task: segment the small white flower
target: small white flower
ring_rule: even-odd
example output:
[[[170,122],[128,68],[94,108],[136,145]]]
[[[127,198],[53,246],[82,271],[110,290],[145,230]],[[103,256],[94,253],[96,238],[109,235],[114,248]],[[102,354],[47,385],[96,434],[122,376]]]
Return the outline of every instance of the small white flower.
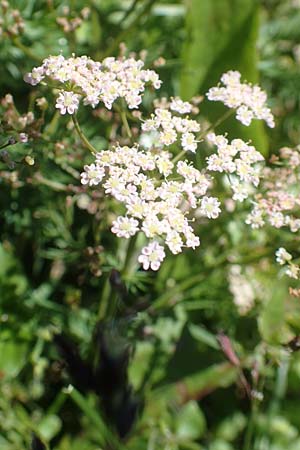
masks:
[[[181,252],[182,252],[183,242],[181,238],[179,233],[176,231],[172,230],[167,234],[166,243],[170,250],[173,254],[177,254]]]
[[[172,114],[168,110],[160,108],[156,108],[155,110],[155,114],[159,123],[164,127],[162,128],[171,128],[173,127],[172,120]]]
[[[84,165],[84,172],[81,173],[81,182],[84,186],[88,184],[89,186],[98,185],[102,180],[105,175],[105,171],[103,167],[102,167],[97,164],[92,164],[88,165]]]
[[[234,193],[232,198],[236,201],[242,202],[246,199],[248,198],[249,192],[247,188],[244,184],[240,183],[236,180],[233,180],[231,183],[231,187]]]
[[[228,140],[225,136],[221,135],[215,135],[217,134],[210,132],[212,133],[207,134],[206,139],[211,143],[217,146],[219,150],[220,149],[225,148],[228,144]]]
[[[190,248],[195,249],[196,247],[200,246],[200,241],[199,237],[195,235],[192,231],[193,230],[187,230],[184,232],[186,239],[186,246]]]
[[[223,74],[221,78],[221,81],[227,86],[233,86],[239,84],[241,76],[240,72],[231,70],[226,73]]]
[[[250,228],[256,229],[261,228],[265,223],[264,219],[263,218],[263,211],[260,209],[256,207],[255,207],[247,217],[245,222],[252,227]]]
[[[121,216],[120,216],[116,219],[118,220],[113,221],[113,225],[111,229],[111,231],[117,235],[117,237],[120,237],[129,238],[134,235],[135,235],[139,228],[138,227],[138,221],[132,218],[125,217]]]
[[[60,110],[60,112],[63,116],[67,111],[69,115],[70,114],[74,114],[78,109],[79,103],[79,95],[74,93],[71,91],[64,91],[60,92],[58,97],[56,101],[56,108]]]
[[[192,110],[192,106],[189,102],[185,102],[180,99],[179,97],[174,97],[176,98],[173,98],[170,104],[170,109],[181,114],[186,114],[191,112]]]
[[[289,265],[286,269],[286,275],[287,275],[291,278],[295,279],[299,279],[300,270],[299,266],[298,266],[294,264],[289,264]]]
[[[141,219],[143,218],[144,214],[145,214],[150,211],[148,209],[146,201],[142,200],[138,197],[133,197],[128,199],[128,203],[126,204],[127,212],[134,217]]]
[[[248,126],[250,125],[252,120],[254,116],[252,111],[247,107],[243,105],[237,109],[236,118],[236,119],[240,121],[243,125]]]
[[[216,219],[221,211],[220,207],[220,203],[217,198],[213,197],[208,197],[206,196],[202,198],[201,202],[200,213],[211,219]]]
[[[140,135],[139,142],[142,147],[146,149],[151,149],[152,147],[159,146],[159,133],[156,131],[151,131],[149,132],[142,132]]]
[[[222,172],[224,171],[223,160],[219,155],[215,154],[213,154],[206,158],[207,164],[207,169],[211,171],[215,171]]]
[[[172,128],[165,128],[164,131],[161,132],[159,136],[159,142],[164,145],[168,146],[175,142],[177,139],[177,135],[176,131]]]
[[[33,68],[32,72],[31,73],[27,73],[24,77],[24,81],[34,86],[41,82],[44,78],[44,72],[43,67],[39,67],[37,68]]]
[[[166,232],[167,226],[166,221],[164,220],[159,220],[155,214],[151,213],[149,213],[146,217],[144,221],[143,220],[142,230],[148,238],[153,238],[153,237],[161,235]]]
[[[295,233],[296,232],[300,229],[300,219],[290,219],[288,224],[290,228],[291,232]]]
[[[276,252],[275,254],[276,258],[276,262],[280,264],[281,265],[283,265],[292,260],[292,255],[286,251],[286,249],[282,247],[280,247]]]
[[[280,228],[284,226],[285,223],[284,216],[281,212],[274,212],[269,215],[269,220],[270,224],[276,228]]]
[[[143,265],[143,269],[146,270],[151,269],[155,271],[157,271],[165,257],[165,253],[164,248],[155,241],[153,241],[147,246],[143,248],[141,254],[138,259],[139,262]]]
[[[190,182],[193,183],[200,180],[201,176],[201,172],[200,171],[196,169],[185,161],[178,161],[177,166],[177,172]]]
[[[137,183],[140,187],[140,198],[143,200],[149,201],[154,200],[157,198],[158,194],[153,181],[145,176],[146,175],[139,175]]]
[[[19,138],[20,142],[25,143],[29,142],[28,141],[28,135],[25,133],[19,133]]]
[[[244,161],[244,160],[237,158],[239,159],[235,159],[236,168],[236,172],[240,179],[241,180],[246,182],[251,183],[255,186],[258,186],[259,182],[258,171],[258,169],[255,169],[251,164]]]
[[[171,174],[174,165],[170,159],[170,154],[169,154],[165,152],[156,157],[156,165],[160,173],[166,177]]]
[[[103,184],[104,190],[105,188],[105,193],[110,194],[113,196],[118,195],[118,194],[121,190],[125,189],[125,183],[123,179],[117,177],[117,174],[113,175],[115,176],[112,176],[106,180],[107,181]]]
[[[187,132],[182,135],[181,142],[182,146],[185,151],[192,151],[194,154],[197,148],[197,142],[193,133]]]

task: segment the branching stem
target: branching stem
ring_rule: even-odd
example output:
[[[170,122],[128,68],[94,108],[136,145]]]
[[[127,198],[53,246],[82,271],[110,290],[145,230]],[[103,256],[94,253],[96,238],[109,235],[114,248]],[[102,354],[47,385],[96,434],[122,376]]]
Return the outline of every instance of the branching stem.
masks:
[[[78,121],[76,116],[74,115],[75,114],[71,115],[76,131],[78,134],[85,147],[89,149],[89,151],[93,154],[97,153],[97,152],[96,148],[92,145],[86,137],[81,129]]]

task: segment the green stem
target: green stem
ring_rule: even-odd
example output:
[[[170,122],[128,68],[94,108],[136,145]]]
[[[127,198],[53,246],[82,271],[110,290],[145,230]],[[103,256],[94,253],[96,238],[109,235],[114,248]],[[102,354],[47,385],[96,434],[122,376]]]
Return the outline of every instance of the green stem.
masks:
[[[0,146],[0,150],[1,150],[7,147],[15,144],[17,142],[11,142],[9,141],[4,144]]]
[[[65,402],[66,401],[66,397],[63,392],[60,392],[55,398],[55,399],[48,409],[47,410],[47,415],[54,415],[58,414],[62,406]]]
[[[112,292],[109,278],[109,274],[108,274],[105,281],[103,289],[99,306],[98,311],[98,319],[100,322],[105,320],[104,319],[107,317],[107,313],[109,309],[109,304],[111,300]]]
[[[127,37],[131,32],[139,23],[142,18],[147,16],[156,0],[148,0],[145,5],[135,19],[128,28],[122,31],[114,38],[113,42],[106,52],[102,55],[100,59],[103,59],[108,56],[111,56],[115,51],[118,47],[121,42],[126,40]]]
[[[231,109],[227,111],[217,120],[217,121],[209,126],[206,130],[199,134],[199,137],[198,135],[197,140],[201,141],[209,132],[217,127],[233,114],[236,111]],[[184,151],[183,149],[181,152],[172,159],[172,163],[174,164],[182,158],[186,153],[185,149]]]
[[[251,443],[253,435],[255,421],[256,409],[256,403],[253,401],[252,400],[251,413],[249,420],[248,425],[246,432],[243,450],[249,450],[253,447],[251,447]]]
[[[33,52],[27,47],[17,38],[13,38],[12,41],[14,45],[22,51],[25,55],[34,60],[40,63],[41,61],[42,60],[38,57],[37,57],[35,53]]]
[[[199,274],[197,274],[179,283],[171,289],[159,297],[153,302],[151,306],[151,310],[156,310],[168,305],[169,302],[171,298],[179,292],[182,292],[187,289],[191,287],[195,284],[198,283],[204,279],[203,277],[199,276]]]
[[[127,119],[126,111],[122,109],[120,112],[121,117],[124,127],[129,138],[132,139],[132,133],[129,126]]]
[[[51,136],[56,133],[55,132],[57,129],[58,124],[60,116],[60,112],[57,110],[56,110],[49,124],[45,129],[44,134],[43,132],[43,137]]]
[[[255,428],[255,419],[258,413],[258,411],[260,400],[255,397],[251,394],[251,412],[250,417],[246,431],[243,450],[249,450],[253,448],[253,445],[251,448],[251,441],[253,437],[253,433]],[[253,389],[258,392],[263,392],[263,388],[265,380],[263,376],[261,375],[258,383],[255,382],[253,385]],[[257,440],[257,433],[256,435],[256,442]]]
[[[138,237],[138,233],[135,234],[135,235],[130,238],[128,244],[127,248],[126,257],[124,261],[123,266],[121,273],[121,274],[124,278],[129,271],[130,273],[130,263],[135,250],[136,244]]]
[[[108,274],[106,279],[104,285],[98,311],[98,320],[101,321],[109,317],[112,317],[115,313],[116,308],[118,299],[118,295],[115,291],[111,289],[110,276],[110,274]],[[123,264],[122,270],[120,272],[123,279],[127,277],[130,272],[131,265],[130,263],[135,250],[138,233],[129,239],[125,258]]]
[[[68,42],[69,50],[71,55],[76,52],[76,35],[74,30],[67,33],[65,33],[66,38]]]
[[[115,436],[111,430],[107,426],[102,418],[89,403],[86,398],[82,396],[80,392],[75,389],[71,384],[65,391],[72,399],[82,411],[95,427],[95,429],[100,445],[104,445],[108,444],[109,448],[113,448],[115,450],[125,450],[123,446],[119,440]]]
[[[186,154],[186,150],[182,150],[179,154],[174,157],[171,162],[174,164],[178,162],[181,158],[182,156]]]
[[[122,18],[119,22],[117,26],[121,28],[124,22],[134,11],[136,7],[139,2],[139,0],[133,0],[132,4],[130,6],[125,12]]]
[[[216,128],[226,120],[232,115],[234,114],[235,110],[231,109],[229,109],[214,123],[209,126],[209,128],[208,128],[201,133],[199,134],[198,139],[201,140],[212,130]]]
[[[84,134],[81,129],[78,121],[76,116],[75,115],[71,115],[75,128],[81,140],[85,146],[85,147],[89,149],[90,152],[94,154],[98,152],[97,151],[94,146],[90,143]]]
[[[277,376],[276,383],[273,400],[270,406],[269,413],[269,420],[277,414],[280,409],[280,404],[285,395],[286,390],[287,386],[287,380],[289,368],[290,360],[290,355],[286,353],[283,357],[279,366],[277,370]]]
[[[33,180],[38,181],[39,184],[42,184],[54,190],[59,192],[68,191],[68,187],[64,184],[57,181],[55,181],[45,178],[41,173],[37,172],[33,178]]]

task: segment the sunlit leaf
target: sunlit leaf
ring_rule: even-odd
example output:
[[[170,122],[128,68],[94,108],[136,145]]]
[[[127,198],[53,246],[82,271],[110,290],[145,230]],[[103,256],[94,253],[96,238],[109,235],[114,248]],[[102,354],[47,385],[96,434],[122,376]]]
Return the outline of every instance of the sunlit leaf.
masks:
[[[203,434],[205,430],[206,426],[206,421],[204,416],[201,410],[198,405],[196,401],[191,401],[184,405],[181,409],[175,420],[175,425],[176,433],[179,438],[192,440],[200,438]]]

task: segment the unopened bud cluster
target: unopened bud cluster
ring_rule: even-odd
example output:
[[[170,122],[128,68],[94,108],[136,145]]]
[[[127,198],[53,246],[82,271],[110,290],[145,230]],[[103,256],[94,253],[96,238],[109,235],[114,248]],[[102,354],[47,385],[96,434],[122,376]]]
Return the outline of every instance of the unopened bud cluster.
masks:
[[[60,25],[65,33],[69,33],[74,31],[79,27],[80,27],[84,20],[88,19],[88,18],[90,14],[90,8],[86,7],[85,7],[80,11],[79,15],[72,16],[70,9],[70,8],[65,6],[62,11],[64,15],[57,17],[56,21],[57,21],[58,25]]]
[[[19,10],[11,8],[9,2],[5,0],[0,1],[0,37],[3,35],[9,37],[15,37],[23,33],[25,25],[23,19]]]

